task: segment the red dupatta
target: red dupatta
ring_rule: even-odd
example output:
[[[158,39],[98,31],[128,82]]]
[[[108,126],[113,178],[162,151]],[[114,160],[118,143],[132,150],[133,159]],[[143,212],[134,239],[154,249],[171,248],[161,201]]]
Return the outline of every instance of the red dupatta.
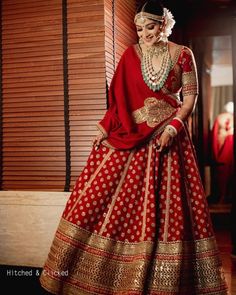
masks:
[[[175,63],[170,73],[165,86],[171,83],[175,83],[175,89],[167,90],[168,87],[156,92],[152,91],[146,84],[143,79],[141,71],[141,65],[140,58],[134,46],[130,46],[124,53],[121,58],[114,75],[109,90],[109,107],[103,119],[98,124],[98,128],[106,137],[104,144],[116,149],[131,149],[144,143],[149,140],[151,136],[155,133],[161,132],[166,124],[173,118],[181,104],[180,100],[173,96],[172,90],[176,93],[180,92],[182,86],[181,82],[176,84],[176,74],[173,70]],[[175,64],[179,57],[181,49],[179,50]],[[183,47],[178,46],[182,49]]]

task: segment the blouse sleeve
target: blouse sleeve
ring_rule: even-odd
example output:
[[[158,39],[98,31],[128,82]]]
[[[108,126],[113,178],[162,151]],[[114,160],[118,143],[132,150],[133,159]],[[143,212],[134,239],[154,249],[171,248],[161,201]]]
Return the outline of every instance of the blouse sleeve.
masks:
[[[181,54],[180,59],[180,65],[182,69],[182,92],[183,96],[194,95],[198,95],[198,83],[197,70],[195,61],[194,56],[192,52],[188,47],[184,47]]]

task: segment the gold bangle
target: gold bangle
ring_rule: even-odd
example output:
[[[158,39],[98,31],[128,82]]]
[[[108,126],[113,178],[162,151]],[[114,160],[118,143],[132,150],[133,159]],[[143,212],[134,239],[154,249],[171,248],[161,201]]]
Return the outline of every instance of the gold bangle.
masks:
[[[173,138],[174,137],[177,135],[177,130],[171,125],[167,125],[164,130],[165,131]]]

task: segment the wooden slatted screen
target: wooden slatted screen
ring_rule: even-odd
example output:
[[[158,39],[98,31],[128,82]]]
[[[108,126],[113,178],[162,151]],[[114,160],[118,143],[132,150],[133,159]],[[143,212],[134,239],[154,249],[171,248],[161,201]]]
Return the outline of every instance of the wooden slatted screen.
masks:
[[[115,51],[114,36],[114,32],[115,28],[114,27],[114,0],[104,0],[105,18],[105,43],[106,73],[106,81],[108,85],[109,86],[115,70]]]
[[[63,88],[62,26],[62,9],[60,1],[53,1],[42,0],[38,1],[24,0],[20,1],[4,0],[2,4],[2,50],[3,106],[3,179],[2,190],[63,190],[65,175],[65,162]]]
[[[105,10],[105,33],[106,67],[106,75],[108,84],[109,86],[115,69],[119,61],[121,56],[127,47],[132,44],[136,43],[137,39],[135,28],[133,21],[137,5],[135,0],[126,1],[120,0],[104,0]]]
[[[102,117],[106,109],[106,81],[110,81],[120,56],[128,45],[135,42],[135,34],[132,27],[135,6],[134,1],[108,0],[65,0],[61,1],[53,0],[40,0],[36,1],[26,0],[2,0],[2,98],[3,102],[2,117],[3,128],[2,149],[3,160],[2,175],[2,190],[11,190],[63,191],[65,186],[66,172],[66,159],[65,134],[65,78],[68,79],[68,88],[70,156],[70,190],[86,162],[91,149],[92,140],[97,133],[96,124]],[[68,51],[63,57],[63,46],[66,37]],[[65,76],[65,58],[68,66],[68,77]],[[63,4],[66,4],[67,19],[63,13]],[[65,25],[66,20],[67,36],[63,36]]]
[[[121,56],[127,47],[131,44],[132,44],[136,43],[137,39],[137,37],[134,24],[134,19],[136,8],[136,1],[130,1],[116,0],[115,2],[114,0],[115,6],[115,15],[114,13],[115,21],[114,19],[115,27],[114,25],[115,33],[115,58],[116,66]]]
[[[94,0],[86,1],[68,0],[68,47],[69,81],[70,113],[71,139],[71,159],[72,163],[71,182],[71,186],[83,168],[87,160],[89,154],[91,150],[92,140],[98,132],[95,124],[101,119],[106,109],[106,92],[104,42],[104,5],[103,0]]]

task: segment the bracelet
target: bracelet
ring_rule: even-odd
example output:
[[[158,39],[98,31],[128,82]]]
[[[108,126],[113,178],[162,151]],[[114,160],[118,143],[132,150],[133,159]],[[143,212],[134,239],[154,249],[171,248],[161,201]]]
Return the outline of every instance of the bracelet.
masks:
[[[167,125],[164,130],[165,131],[169,134],[172,138],[176,136],[178,132],[177,131],[174,126],[170,125]]]
[[[182,128],[184,125],[184,123],[180,118],[176,117],[168,124],[174,127],[177,133],[179,133],[179,132]]]

